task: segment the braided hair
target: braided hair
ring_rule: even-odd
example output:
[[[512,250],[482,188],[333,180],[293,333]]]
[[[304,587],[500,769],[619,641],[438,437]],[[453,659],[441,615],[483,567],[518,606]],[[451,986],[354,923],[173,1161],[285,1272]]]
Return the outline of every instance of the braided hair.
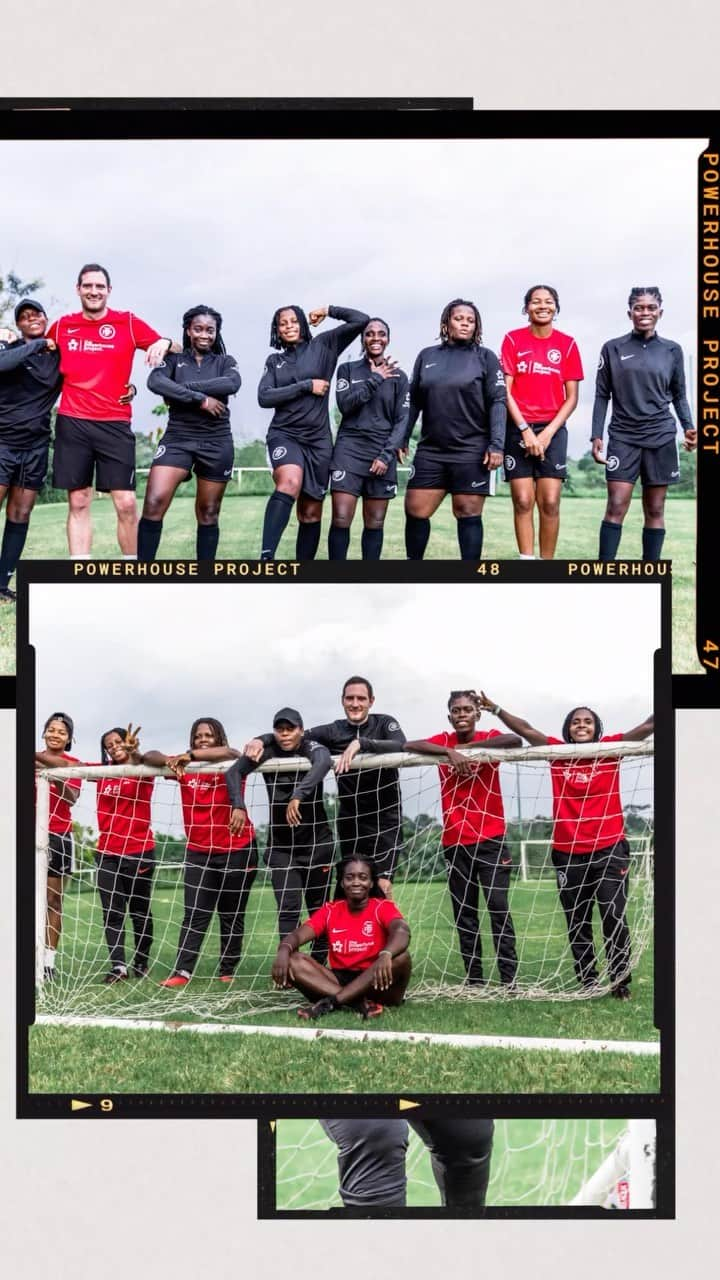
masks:
[[[593,741],[599,741],[603,732],[603,724],[597,713],[592,709],[581,704],[570,711],[565,718],[562,728],[562,738],[567,743],[571,742],[569,731],[571,722],[576,713],[582,710],[589,711],[594,720],[594,730]]]
[[[523,309],[523,314],[527,313],[527,308],[534,292],[541,289],[546,291],[551,294],[555,303],[557,313],[559,314],[560,310],[559,296],[557,290],[552,286],[544,284],[536,284],[527,290],[524,296]]]
[[[304,311],[299,306],[290,304],[277,309],[273,316],[271,326],[269,344],[274,350],[284,350],[284,345],[278,334],[278,321],[280,314],[284,311],[294,311],[300,326],[300,342],[311,342],[311,335],[308,321]]]
[[[215,321],[216,327],[216,336],[211,350],[215,354],[226,355],[226,348],[221,336],[222,318],[221,314],[212,307],[204,305],[198,305],[185,312],[182,318],[183,338],[183,346],[185,350],[189,349],[188,327],[194,318],[205,314]]]
[[[633,303],[642,295],[649,295],[655,298],[661,307],[663,303],[662,296],[658,287],[654,286],[645,287],[639,286],[634,286],[631,289],[628,299],[628,307],[632,308]]]
[[[101,749],[101,760],[102,764],[107,764],[112,763],[111,757],[105,745],[105,738],[114,732],[121,738],[124,743],[127,739],[127,729],[119,726],[115,726],[103,732],[100,743]]]
[[[213,733],[215,740],[215,745],[222,746],[228,746],[228,741],[225,729],[220,721],[212,717],[204,716],[195,720],[191,726],[190,735],[190,749],[192,750],[196,733],[200,724],[207,724]]]
[[[444,345],[448,343],[448,326],[451,313],[456,307],[465,306],[472,310],[475,318],[475,332],[471,341],[477,346],[482,345],[482,321],[479,311],[473,302],[460,298],[456,298],[449,302],[442,311],[440,321],[440,331],[439,336],[441,341]]]

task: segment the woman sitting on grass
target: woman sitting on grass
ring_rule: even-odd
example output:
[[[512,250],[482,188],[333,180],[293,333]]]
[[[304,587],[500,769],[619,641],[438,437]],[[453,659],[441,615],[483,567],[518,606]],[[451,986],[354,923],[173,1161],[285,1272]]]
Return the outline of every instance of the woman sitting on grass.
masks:
[[[396,905],[387,899],[379,886],[374,864],[366,858],[350,858],[340,864],[335,899],[324,906],[281,941],[272,969],[272,980],[277,988],[295,987],[314,1003],[297,1011],[300,1018],[313,1020],[331,1012],[348,1008],[358,1011],[366,1019],[381,1015],[385,1006],[397,1006],[402,1003],[411,973],[411,961],[408,949],[411,931]],[[330,969],[298,951],[301,946],[325,934],[328,940]]]

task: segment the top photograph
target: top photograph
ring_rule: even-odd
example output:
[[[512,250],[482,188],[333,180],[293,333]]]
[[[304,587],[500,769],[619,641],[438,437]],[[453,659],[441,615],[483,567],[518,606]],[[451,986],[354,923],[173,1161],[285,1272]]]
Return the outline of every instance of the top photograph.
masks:
[[[4,515],[0,553],[0,674],[15,671],[15,571],[20,560],[252,560],[636,561],[651,575],[673,564],[673,672],[700,673],[695,646],[697,379],[696,278],[697,165],[706,139],[289,137],[17,140],[0,143],[10,187],[0,273],[0,495]]]

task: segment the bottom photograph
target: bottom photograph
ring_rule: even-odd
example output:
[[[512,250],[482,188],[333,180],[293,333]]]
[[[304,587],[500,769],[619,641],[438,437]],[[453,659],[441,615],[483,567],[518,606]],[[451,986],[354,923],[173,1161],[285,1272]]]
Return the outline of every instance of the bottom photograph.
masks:
[[[656,1122],[652,1119],[500,1119],[410,1115],[407,1119],[390,1117],[368,1118],[284,1119],[259,1124],[260,1217],[318,1214],[391,1217],[404,1210],[438,1209],[448,1216],[470,1217],[508,1210],[530,1211],[522,1216],[545,1216],[542,1211],[556,1211],[546,1216],[575,1216],[579,1210],[645,1211],[643,1216],[666,1216],[658,1202],[656,1168]]]

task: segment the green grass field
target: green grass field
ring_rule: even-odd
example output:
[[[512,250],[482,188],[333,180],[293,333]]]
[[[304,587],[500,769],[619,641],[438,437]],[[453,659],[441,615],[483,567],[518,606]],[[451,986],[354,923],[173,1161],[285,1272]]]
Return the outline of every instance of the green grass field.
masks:
[[[655,1091],[658,1087],[658,1059],[627,1054],[495,1049],[377,1041],[375,1030],[607,1040],[657,1040],[652,1018],[652,954],[648,947],[638,960],[631,1001],[495,998],[496,985],[474,998],[423,994],[422,980],[459,983],[462,972],[444,883],[399,886],[398,903],[412,924],[415,970],[407,1002],[369,1027],[362,1043],[319,1039],[311,1042],[231,1032],[211,1035],[97,1028],[35,1027],[30,1034],[32,1092],[339,1092],[482,1092]],[[215,929],[210,932],[190,986],[179,991],[162,990],[158,984],[172,971],[182,907],[177,885],[171,879],[155,886],[153,907],[156,934],[149,978],[106,987],[102,981],[108,963],[96,894],[87,891],[66,893],[65,922],[56,981],[41,992],[39,1012],[101,1017],[159,1019],[167,1023],[206,1022],[297,1028],[298,993],[271,993],[268,974],[276,942],[275,904],[268,886],[255,886],[248,909],[245,951],[235,982],[230,987],[216,981],[218,940]],[[520,982],[532,985],[542,981],[553,991],[575,991],[561,914],[552,880],[514,884],[511,905],[520,944]],[[353,1012],[333,1015],[323,1027],[356,1031],[366,1028]],[[638,889],[629,915],[635,934],[646,929],[645,897]],[[484,955],[493,955],[484,920]],[[494,979],[494,967],[487,963],[487,976]]]
[[[686,673],[701,671],[694,652],[695,500],[685,498],[668,500],[665,555],[673,560],[673,671]],[[244,559],[257,557],[266,497],[242,497],[232,492],[226,496],[221,521],[219,558]],[[597,553],[597,536],[605,499],[597,498],[567,498],[562,505],[558,559],[593,559]],[[27,558],[57,559],[66,557],[65,504],[41,505],[33,514],[25,554]],[[517,559],[509,497],[502,496],[487,501],[484,517],[485,530],[484,559]],[[195,530],[193,506],[188,498],[176,498],[165,519],[161,553],[164,558],[195,559]],[[428,550],[428,559],[457,559],[458,553],[454,520],[447,500],[433,519],[433,530]],[[101,559],[117,555],[114,512],[109,498],[101,498],[93,506],[94,537],[93,554]],[[383,555],[385,559],[405,559],[402,499],[389,503]],[[0,605],[0,673],[14,672],[14,609]],[[630,558],[640,557],[641,503],[635,499],[625,523],[621,551]],[[296,525],[293,517],[277,554],[290,560],[294,557]],[[358,516],[352,530],[350,558],[359,559],[361,527]],[[326,534],[322,536],[319,558],[326,557]],[[325,514],[324,531],[330,518]]]
[[[568,1203],[615,1145],[627,1125],[624,1120],[509,1120],[496,1122],[487,1206],[491,1207],[529,1205],[561,1206]],[[282,1119],[275,1126],[276,1161],[276,1210],[323,1210],[343,1206],[338,1191],[337,1149],[316,1121]],[[411,1129],[406,1165],[408,1207],[440,1206],[440,1196],[433,1176],[428,1151]]]

